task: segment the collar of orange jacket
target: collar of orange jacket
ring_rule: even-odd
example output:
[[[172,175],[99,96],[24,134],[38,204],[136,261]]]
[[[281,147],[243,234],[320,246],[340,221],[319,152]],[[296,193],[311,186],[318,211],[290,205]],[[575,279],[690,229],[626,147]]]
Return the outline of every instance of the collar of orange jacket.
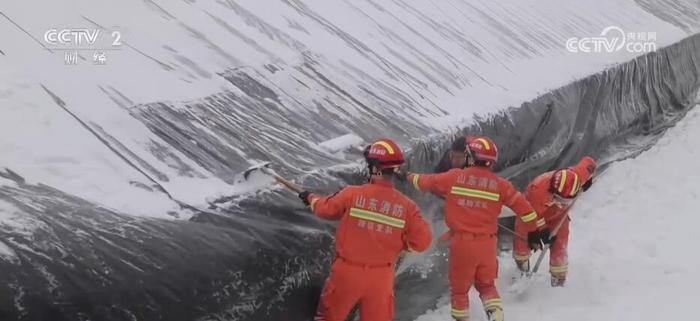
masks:
[[[373,184],[388,187],[392,187],[394,186],[392,181],[390,180],[392,179],[383,178],[385,177],[373,175],[370,180],[370,183]]]

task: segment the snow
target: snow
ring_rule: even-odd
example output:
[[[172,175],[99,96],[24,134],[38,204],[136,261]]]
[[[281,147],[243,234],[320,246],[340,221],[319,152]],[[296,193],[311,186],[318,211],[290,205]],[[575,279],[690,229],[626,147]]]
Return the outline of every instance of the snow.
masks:
[[[14,263],[19,261],[19,259],[15,251],[7,245],[4,242],[0,241],[0,259]]]
[[[591,190],[583,194],[573,210],[569,254],[569,276],[565,288],[550,288],[547,272],[523,294],[517,295],[508,292],[510,280],[516,273],[509,253],[501,255],[499,288],[504,300],[504,310],[509,321],[528,320],[555,321],[630,320],[644,321],[693,319],[692,308],[696,302],[700,279],[697,269],[700,264],[700,258],[693,247],[700,243],[700,235],[697,231],[700,221],[697,210],[700,205],[700,173],[695,169],[700,152],[700,108],[694,107],[685,118],[663,136],[653,148],[635,158],[615,163],[596,181]],[[450,321],[449,306],[444,305],[419,317],[416,321]],[[470,294],[472,320],[486,320],[479,301],[473,289]],[[443,298],[440,303],[446,304],[447,299]]]
[[[0,177],[0,186],[16,186],[16,182],[12,180],[7,179],[1,176]]]
[[[213,203],[221,198],[228,198],[227,203],[235,202],[246,197],[250,194],[258,191],[265,190],[271,186],[275,181],[272,175],[276,175],[275,171],[269,167],[263,170],[252,170],[247,177],[244,177],[243,173],[236,175],[236,183],[223,192],[210,192],[212,196],[207,198],[208,203]],[[251,166],[251,168],[258,168],[262,165]],[[232,206],[236,204],[228,204]],[[223,204],[218,205],[223,207]],[[231,198],[233,194],[235,197]]]
[[[4,155],[0,161],[0,169],[9,168],[25,178],[28,183],[42,183],[91,200],[97,200],[105,206],[118,209],[137,215],[156,217],[166,217],[166,212],[178,208],[163,194],[136,187],[131,182],[138,182],[145,186],[152,185],[133,169],[117,158],[93,136],[45,95],[33,95],[31,91],[21,89],[26,88],[40,89],[28,81],[24,81],[19,75],[13,81],[5,84],[0,83],[0,91],[6,93],[0,99],[2,107],[2,121],[7,126],[0,126],[0,155]]]
[[[46,227],[46,224],[31,217],[23,211],[14,206],[14,205],[3,200],[0,200],[0,231],[8,230],[26,237],[31,237],[36,230]]]
[[[659,48],[674,43],[689,34],[627,0],[525,2],[514,0],[493,2],[441,1],[388,2],[356,1],[135,1],[51,1],[4,1],[0,18],[0,37],[4,40],[0,62],[0,166],[10,168],[31,182],[39,182],[132,215],[166,218],[179,206],[154,188],[154,180],[176,200],[202,207],[209,198],[238,190],[159,137],[129,113],[130,109],[152,102],[172,102],[172,108],[187,113],[186,105],[209,95],[228,92],[243,95],[241,90],[219,75],[226,70],[243,69],[261,81],[271,82],[292,119],[317,112],[321,101],[329,119],[360,115],[371,121],[378,114],[444,130],[470,121],[474,115],[498,111],[552,89],[638,55],[627,51],[613,54],[572,54],[563,49],[567,37],[597,36],[605,26],[616,25],[630,32],[655,31]],[[109,52],[106,66],[93,66],[91,52],[81,52],[85,59],[75,66],[64,65],[64,52],[44,50],[43,35],[50,28],[97,27],[121,29],[125,45]],[[308,63],[335,84],[370,107],[370,112],[337,98],[313,78],[298,70]],[[48,90],[60,98],[71,113],[113,146],[111,150],[55,102]],[[403,107],[405,100],[417,104],[398,111],[384,105],[387,100]],[[225,147],[245,157],[242,147],[224,143]],[[265,64],[274,64],[278,71],[266,71]],[[379,98],[371,98],[364,90],[372,89]],[[298,85],[297,78],[305,81],[309,87]],[[313,133],[326,138],[335,133]],[[164,157],[156,151],[165,150],[170,157]],[[266,129],[266,134],[273,136],[278,132]],[[182,166],[192,169],[183,175]],[[176,167],[174,158],[183,163]],[[309,139],[308,146],[318,145]]]
[[[347,134],[319,143],[319,146],[325,150],[333,154],[345,151],[353,147],[358,147],[365,141],[358,136],[354,134]]]

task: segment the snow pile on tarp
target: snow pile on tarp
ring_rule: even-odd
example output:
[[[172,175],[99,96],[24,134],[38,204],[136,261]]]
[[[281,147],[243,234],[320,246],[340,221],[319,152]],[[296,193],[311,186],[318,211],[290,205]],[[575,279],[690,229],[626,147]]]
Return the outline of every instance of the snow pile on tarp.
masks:
[[[126,213],[143,216],[188,218],[190,214],[177,212],[179,202],[205,208],[210,197],[242,192],[230,187],[236,174],[256,162],[272,161],[284,168],[283,174],[299,175],[311,168],[328,167],[340,160],[334,152],[317,147],[317,143],[350,133],[367,141],[382,136],[394,137],[402,144],[440,129],[452,128],[472,120],[473,115],[495,112],[640,54],[623,50],[602,54],[572,54],[564,46],[569,37],[593,37],[612,24],[627,32],[655,32],[657,48],[671,44],[694,32],[685,23],[696,11],[671,12],[642,6],[626,0],[562,1],[557,3],[441,1],[218,1],[126,1],[118,3],[103,1],[53,1],[42,3],[39,11],[31,1],[4,2],[0,19],[3,43],[0,59],[0,104],[3,108],[0,120],[0,167],[8,167],[32,182],[41,182]],[[46,50],[59,45],[44,42],[46,30],[77,27],[102,28],[107,41],[113,29],[122,32],[122,47],[107,53],[106,65],[93,65],[93,51],[82,52],[77,66],[64,64],[64,50]]]
[[[359,148],[364,142],[364,140],[358,136],[353,134],[347,134],[342,136],[319,143],[319,146],[324,149],[333,154],[337,154],[352,148]]]

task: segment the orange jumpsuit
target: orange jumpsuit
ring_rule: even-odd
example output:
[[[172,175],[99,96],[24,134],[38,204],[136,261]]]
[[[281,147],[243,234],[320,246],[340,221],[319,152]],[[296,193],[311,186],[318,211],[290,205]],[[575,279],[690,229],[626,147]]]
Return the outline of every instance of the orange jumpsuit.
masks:
[[[555,242],[550,247],[550,274],[559,279],[565,279],[568,271],[568,245],[570,229],[569,230],[570,220],[568,217],[568,209],[560,207],[552,203],[553,199],[553,194],[550,190],[550,186],[552,177],[556,171],[551,171],[540,175],[533,180],[528,186],[526,192],[527,199],[534,208],[545,219],[549,229],[553,230],[558,223],[562,218],[567,217],[560,228],[556,236]],[[586,182],[591,179],[597,165],[591,157],[586,156],[576,165],[570,168],[577,173],[583,185]],[[515,260],[522,262],[528,260],[530,256],[530,249],[527,243],[521,239],[514,238],[514,246],[513,255]],[[516,233],[526,236],[527,228],[524,224],[516,221],[515,228]]]
[[[568,215],[568,208],[559,206],[553,203],[553,194],[550,190],[551,182],[552,177],[556,171],[551,171],[540,175],[533,180],[528,186],[525,193],[527,199],[537,212],[544,218],[549,229],[553,230],[560,220]],[[554,276],[561,278],[565,277],[568,265],[567,250],[569,235],[569,220],[567,217],[561,226],[556,236],[555,242],[550,247],[550,273]],[[514,242],[513,256],[516,261],[525,261],[529,259],[531,250],[526,242],[517,238],[513,238]],[[528,231],[528,227],[521,223],[516,221],[515,230],[519,235],[527,235]]]
[[[533,230],[544,225],[544,221],[539,219],[536,213],[522,194],[515,189],[509,181],[498,176],[486,167],[469,167],[462,169],[452,169],[444,173],[436,174],[409,174],[408,179],[418,190],[431,192],[445,198],[445,219],[450,233],[449,256],[449,277],[451,293],[452,316],[459,319],[468,317],[468,291],[473,284],[480,294],[484,308],[488,311],[497,309],[502,310],[501,300],[495,285],[498,271],[496,235],[498,219],[503,205],[508,206]]]
[[[315,320],[343,321],[357,303],[360,307],[360,320],[365,321],[389,321],[393,319],[393,307],[394,265],[401,251],[424,251],[431,244],[432,234],[430,227],[422,217],[419,209],[414,202],[395,189],[391,183],[383,179],[373,179],[371,183],[359,186],[348,186],[330,197],[320,197],[311,193],[308,198],[312,211],[319,217],[332,220],[340,220],[336,233],[336,257],[322,293]]]

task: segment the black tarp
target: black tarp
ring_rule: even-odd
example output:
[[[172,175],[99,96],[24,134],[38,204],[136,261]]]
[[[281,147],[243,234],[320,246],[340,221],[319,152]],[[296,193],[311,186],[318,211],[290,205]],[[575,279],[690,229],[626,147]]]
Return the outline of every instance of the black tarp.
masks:
[[[552,91],[520,106],[511,108],[499,114],[486,116],[459,132],[431,137],[413,146],[409,156],[409,168],[415,171],[434,171],[455,135],[480,133],[492,137],[499,146],[501,155],[497,168],[503,176],[510,178],[521,188],[534,176],[549,169],[574,164],[582,155],[593,155],[603,164],[633,156],[652,146],[666,128],[674,125],[696,102],[700,79],[700,34],[669,47],[646,55]],[[447,292],[446,264],[445,256],[439,254],[445,250],[439,248],[418,258],[404,261],[396,281],[396,320],[411,320],[435,305],[437,298]],[[269,193],[247,201],[232,210],[238,216],[250,215],[280,220],[280,224],[291,224],[329,233],[333,233],[333,224],[310,217],[292,194]],[[261,299],[261,307],[243,318],[249,320],[310,320],[312,314],[296,315],[289,313],[293,307],[314,305],[319,297],[306,295],[319,292],[322,282],[300,282],[297,289],[288,288],[285,303],[278,305],[268,304]],[[304,179],[303,183],[315,190],[332,193],[342,185],[363,183],[365,178],[359,166],[356,171],[338,170],[322,170]],[[416,194],[404,186],[403,190],[419,203],[439,234],[441,223],[440,202],[431,196]],[[313,260],[318,271],[325,275],[330,263],[331,254]],[[296,242],[289,244],[291,257],[304,252],[310,244]],[[211,313],[211,320],[226,319],[227,312]],[[323,244],[328,251],[332,251],[332,244]],[[265,297],[265,293],[258,293],[260,299]]]
[[[0,237],[16,250],[20,263],[0,259],[0,320],[259,320],[310,320],[332,257],[333,224],[313,218],[294,196],[284,191],[270,191],[245,200],[226,210],[223,216],[200,212],[189,222],[138,219],[113,212],[48,187],[20,183],[0,188],[0,199],[15,206],[38,224],[30,239],[19,230],[0,229]],[[605,163],[632,156],[651,146],[663,131],[682,117],[695,101],[700,83],[700,34],[669,47],[578,81],[499,114],[485,117],[462,133],[482,133],[495,139],[501,150],[500,172],[521,186],[536,174],[548,169],[571,164],[583,154],[592,154]],[[434,306],[437,298],[446,292],[445,259],[438,249],[421,257],[405,259],[398,270],[396,306],[398,320],[410,320]],[[410,169],[430,172],[438,163],[455,132],[423,140],[411,148]],[[364,179],[359,166],[355,169],[319,170],[302,181],[315,190],[331,193],[342,185],[360,183]],[[437,230],[441,227],[440,202],[428,195],[417,195],[406,191],[417,200]],[[172,123],[172,127],[159,127],[163,131],[188,132]],[[211,164],[221,163],[210,150]]]

